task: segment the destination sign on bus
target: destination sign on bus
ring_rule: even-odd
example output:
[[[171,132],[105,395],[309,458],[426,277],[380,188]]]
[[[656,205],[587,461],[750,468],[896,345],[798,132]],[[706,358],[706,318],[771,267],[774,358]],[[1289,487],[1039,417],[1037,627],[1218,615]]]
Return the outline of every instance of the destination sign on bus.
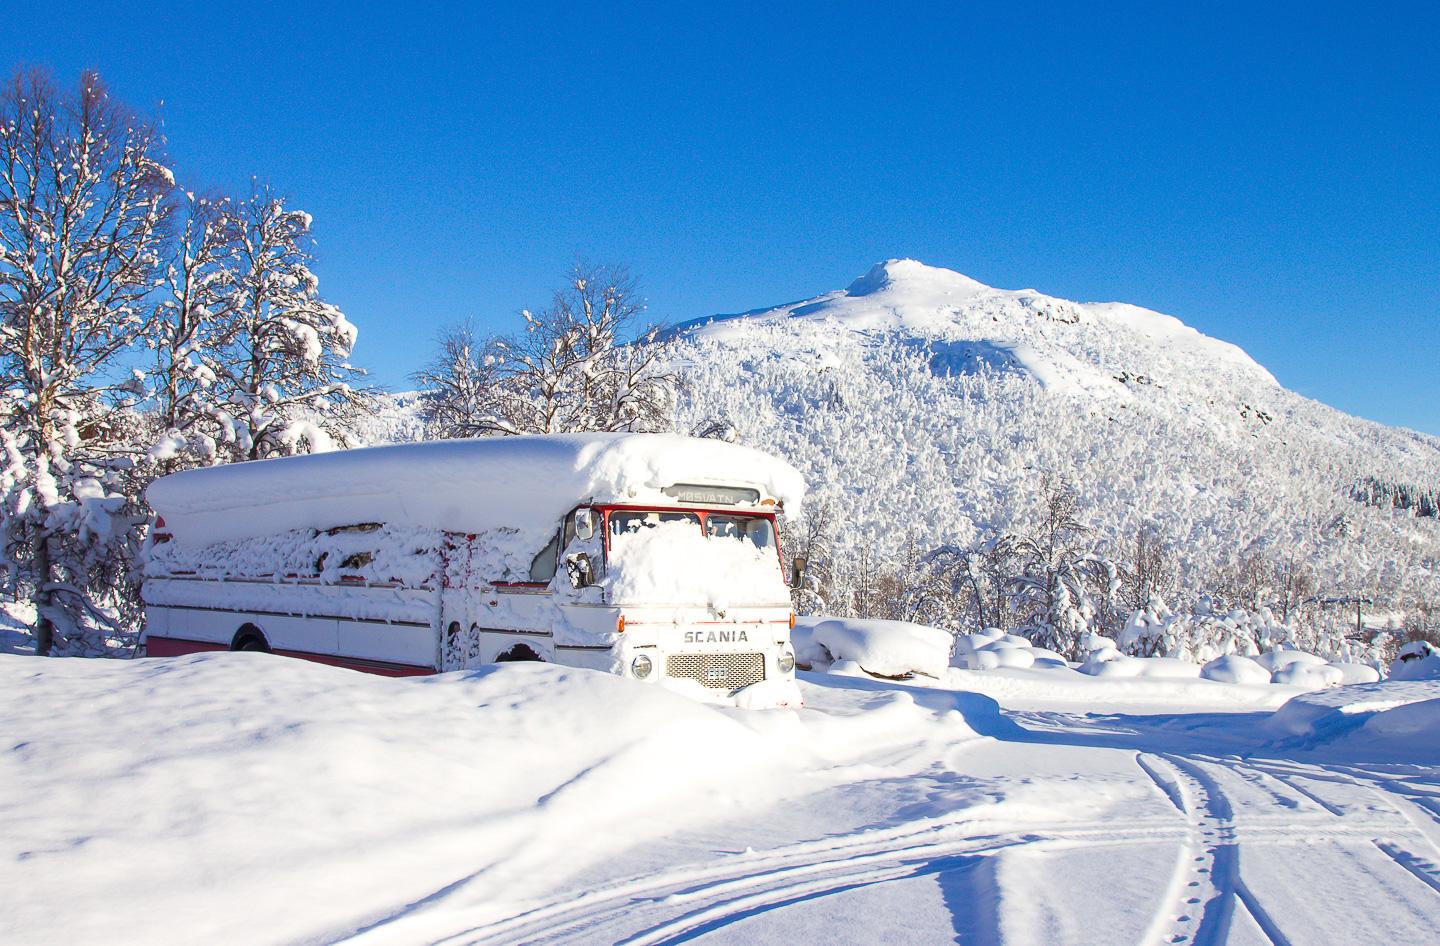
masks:
[[[760,497],[759,491],[751,488],[716,486],[681,483],[664,488],[663,492],[668,496],[682,502],[722,505],[732,505],[744,503],[756,504]]]

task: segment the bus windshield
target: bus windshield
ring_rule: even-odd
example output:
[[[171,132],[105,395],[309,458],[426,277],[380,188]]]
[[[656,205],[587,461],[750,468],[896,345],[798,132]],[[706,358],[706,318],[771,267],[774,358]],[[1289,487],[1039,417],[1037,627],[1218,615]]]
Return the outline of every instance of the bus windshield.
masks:
[[[774,527],[768,518],[732,515],[708,514],[705,520],[707,534],[712,537],[731,538],[741,541],[747,541],[760,549],[772,549],[775,545]]]
[[[656,527],[662,523],[681,522],[689,522],[698,526],[700,521],[697,514],[686,512],[666,512],[639,510],[617,510],[609,514],[609,530],[612,538],[638,532],[643,529]]]
[[[724,602],[754,605],[788,604],[789,594],[783,578],[774,522],[767,516],[726,511],[624,508],[607,510],[605,599],[612,603],[697,605]]]

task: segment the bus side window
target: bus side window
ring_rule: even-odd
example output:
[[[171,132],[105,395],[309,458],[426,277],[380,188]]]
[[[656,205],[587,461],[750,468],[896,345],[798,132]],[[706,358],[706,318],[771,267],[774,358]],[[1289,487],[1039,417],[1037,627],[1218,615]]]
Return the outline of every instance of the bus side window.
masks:
[[[561,533],[558,529],[549,542],[532,561],[530,572],[530,581],[535,582],[549,582],[555,575],[560,547]]]

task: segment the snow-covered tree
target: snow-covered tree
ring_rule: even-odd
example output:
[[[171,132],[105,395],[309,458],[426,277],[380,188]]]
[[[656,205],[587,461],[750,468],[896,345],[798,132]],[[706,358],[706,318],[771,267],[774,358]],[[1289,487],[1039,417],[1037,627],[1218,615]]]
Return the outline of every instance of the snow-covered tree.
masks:
[[[284,199],[261,187],[235,206],[237,229],[232,253],[222,264],[220,305],[224,324],[217,328],[215,346],[203,354],[200,362],[215,379],[209,395],[219,448],[232,459],[252,459],[329,448],[333,439],[346,437],[346,412],[354,406],[356,395],[349,382],[359,374],[346,360],[355,343],[356,330],[337,307],[321,299],[318,280],[311,269],[311,215],[286,208]]]
[[[951,544],[933,549],[926,557],[927,565],[937,580],[948,586],[951,615],[942,625],[961,632],[971,632],[989,628],[1009,629],[1013,624],[1015,613],[1010,606],[1011,583],[1018,568],[1015,558],[1015,540],[1011,535],[989,536],[966,549]]]
[[[480,343],[472,330],[462,327],[443,334],[436,358],[416,379],[427,386],[427,404],[443,433],[472,435],[600,431],[654,431],[668,428],[673,410],[675,375],[664,363],[665,348],[655,328],[645,329],[633,343],[624,340],[645,308],[625,268],[576,266],[547,309],[521,312],[522,332]]]
[[[494,432],[494,419],[500,407],[498,389],[501,382],[498,371],[499,359],[491,341],[480,336],[474,323],[469,321],[443,330],[437,340],[437,351],[431,361],[411,376],[422,392],[423,408],[430,434],[443,438],[481,436]]]
[[[1079,519],[1079,497],[1071,484],[1047,474],[1042,481],[1042,508],[1035,528],[1014,540],[1013,546],[1021,571],[1011,580],[1012,606],[1023,616],[1026,632],[1038,646],[1074,656],[1082,635],[1088,632],[1100,601],[1113,598],[1119,585],[1118,570],[1112,561],[1091,551],[1082,542],[1091,532]]]
[[[214,436],[218,412],[213,400],[216,389],[216,352],[223,347],[230,332],[230,307],[235,302],[235,259],[241,224],[228,200],[177,193],[175,236],[171,244],[164,284],[157,295],[153,329],[146,340],[155,353],[155,366],[150,378],[150,409],[146,415],[156,428],[148,456],[157,463],[156,473],[169,472],[186,465],[214,462],[218,453]]]
[[[96,74],[85,72],[76,90],[64,93],[42,72],[15,75],[0,96],[0,403],[5,466],[0,481],[5,561],[12,590],[29,595],[37,608],[36,639],[38,652],[101,650],[105,631],[123,628],[118,595],[139,516],[126,481],[134,462],[122,454],[139,386],[119,362],[151,325],[147,296],[157,287],[172,176],[164,164],[159,131],[114,100]]]

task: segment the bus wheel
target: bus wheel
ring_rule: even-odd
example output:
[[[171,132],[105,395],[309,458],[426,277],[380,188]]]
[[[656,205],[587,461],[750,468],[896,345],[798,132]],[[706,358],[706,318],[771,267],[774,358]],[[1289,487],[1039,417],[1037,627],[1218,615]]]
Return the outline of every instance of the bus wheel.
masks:
[[[526,644],[516,644],[496,657],[494,662],[542,661],[542,657]]]
[[[241,627],[232,642],[231,650],[236,651],[269,653],[271,649],[262,632],[253,625],[248,624]]]

